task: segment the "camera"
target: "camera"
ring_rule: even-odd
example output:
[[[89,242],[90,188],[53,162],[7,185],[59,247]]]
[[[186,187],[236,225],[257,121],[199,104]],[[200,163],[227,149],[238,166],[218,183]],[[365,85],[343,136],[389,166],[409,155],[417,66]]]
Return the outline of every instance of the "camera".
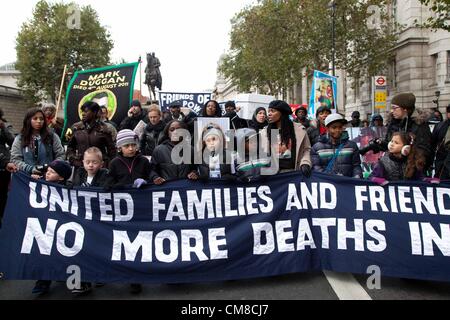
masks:
[[[375,139],[370,140],[367,146],[359,150],[360,155],[364,156],[367,152],[372,151],[374,152],[372,153],[377,153],[381,151],[380,142],[379,138],[375,138]]]
[[[43,164],[45,165],[41,165],[35,166],[35,170],[40,172],[41,174],[45,174],[48,169],[49,165],[47,164]]]

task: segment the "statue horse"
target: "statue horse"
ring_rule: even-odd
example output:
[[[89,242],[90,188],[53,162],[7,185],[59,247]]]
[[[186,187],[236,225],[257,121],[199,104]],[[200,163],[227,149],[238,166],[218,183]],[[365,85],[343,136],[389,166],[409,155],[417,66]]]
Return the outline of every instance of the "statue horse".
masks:
[[[157,100],[155,88],[161,90],[162,86],[162,79],[161,74],[159,68],[161,64],[160,63],[158,58],[156,58],[154,53],[147,53],[147,65],[145,69],[146,78],[144,83],[148,86],[151,101]]]

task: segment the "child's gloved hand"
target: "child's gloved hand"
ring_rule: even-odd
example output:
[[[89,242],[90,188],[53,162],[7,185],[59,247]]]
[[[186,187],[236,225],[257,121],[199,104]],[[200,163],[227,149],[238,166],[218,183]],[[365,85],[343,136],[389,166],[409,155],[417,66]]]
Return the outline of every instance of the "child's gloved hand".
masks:
[[[388,185],[389,181],[383,178],[375,177],[374,177],[370,179],[371,181],[376,183],[382,186]]]
[[[310,178],[311,176],[311,167],[308,165],[304,164],[302,165],[301,166],[301,171],[303,175],[307,178]]]
[[[141,178],[139,178],[135,180],[133,184],[133,188],[141,188],[142,186],[147,184],[147,181]]]
[[[439,178],[435,178],[427,177],[423,179],[423,181],[429,183],[438,184],[440,183],[440,179]]]

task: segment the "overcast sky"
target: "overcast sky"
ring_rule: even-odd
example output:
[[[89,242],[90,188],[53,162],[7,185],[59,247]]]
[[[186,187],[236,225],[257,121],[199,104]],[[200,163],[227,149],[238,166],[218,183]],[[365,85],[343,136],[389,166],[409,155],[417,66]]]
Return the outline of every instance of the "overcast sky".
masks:
[[[142,0],[113,1],[109,0],[75,0],[78,5],[90,5],[98,12],[102,25],[107,27],[111,34],[114,41],[114,48],[111,55],[112,61],[118,61],[122,58],[129,62],[137,61],[140,54],[144,61],[146,52],[155,52],[162,65],[160,69],[163,77],[163,91],[194,92],[201,92],[213,89],[216,78],[216,71],[218,59],[229,47],[229,33],[231,29],[230,19],[238,12],[247,5],[256,2],[252,0],[166,0],[162,1]],[[2,1],[0,19],[0,65],[16,61],[15,44],[15,39],[22,23],[31,18],[33,7],[39,0]],[[142,72],[146,66],[143,62]],[[144,94],[149,91],[143,89]],[[71,1],[62,1],[66,3]]]

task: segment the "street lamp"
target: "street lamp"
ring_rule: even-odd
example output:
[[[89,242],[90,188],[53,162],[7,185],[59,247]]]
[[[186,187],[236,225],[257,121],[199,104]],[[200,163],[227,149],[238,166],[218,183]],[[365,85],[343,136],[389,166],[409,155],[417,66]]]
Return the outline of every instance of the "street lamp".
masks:
[[[439,109],[439,103],[440,91],[435,91],[436,100],[431,101],[436,104],[436,107],[438,111]]]
[[[336,53],[335,44],[335,38],[336,38],[335,34],[336,28],[335,28],[336,8],[336,0],[332,0],[329,4],[329,8],[331,8],[332,12],[332,75],[335,76],[335,57]]]

